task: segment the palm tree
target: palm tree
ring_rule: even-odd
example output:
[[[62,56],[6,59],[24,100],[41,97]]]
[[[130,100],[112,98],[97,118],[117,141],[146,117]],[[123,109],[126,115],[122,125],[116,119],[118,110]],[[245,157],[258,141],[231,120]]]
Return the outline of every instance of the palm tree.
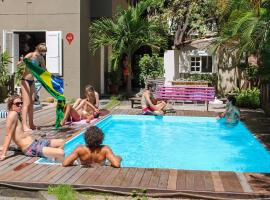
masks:
[[[269,46],[270,38],[270,0],[215,0],[220,1],[219,5],[223,4],[222,8],[222,12],[220,24],[220,36],[217,41],[215,45],[215,51],[221,51],[225,49],[230,50],[236,54],[238,59],[237,61],[240,66],[240,61],[246,60],[246,61],[250,58],[255,57],[257,61],[257,63],[252,63],[253,66],[257,66],[259,70],[258,71],[260,76],[257,76],[257,81],[261,82],[263,79],[270,80],[270,70],[268,65],[270,65],[269,56],[270,58],[270,44]],[[247,79],[247,84],[253,84]],[[251,66],[246,65],[247,71]]]
[[[238,52],[239,58],[245,53],[251,53],[259,55],[265,50],[267,41],[269,41],[270,33],[270,0],[227,0],[222,16],[220,37],[217,43],[216,48],[224,47],[229,48]]]
[[[130,72],[132,67],[131,59],[134,53],[141,47],[147,45],[154,49],[158,49],[165,46],[167,44],[167,40],[165,32],[163,28],[158,24],[148,19],[147,14],[147,8],[151,5],[147,2],[142,1],[138,3],[135,7],[130,7],[126,10],[120,10],[112,19],[108,18],[102,18],[93,22],[90,26],[90,49],[94,52],[100,47],[104,45],[108,45],[112,46],[112,58],[113,62],[112,65],[114,70],[116,70],[118,66],[121,55],[126,54],[128,57],[128,63]],[[128,95],[132,94],[131,93],[131,78],[132,77],[128,76],[127,91]]]

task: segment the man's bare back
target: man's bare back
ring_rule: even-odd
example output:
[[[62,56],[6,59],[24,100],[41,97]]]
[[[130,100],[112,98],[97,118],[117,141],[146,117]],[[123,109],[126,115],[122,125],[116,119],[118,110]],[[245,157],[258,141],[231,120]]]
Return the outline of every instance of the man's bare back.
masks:
[[[109,161],[111,166],[114,167],[120,167],[121,159],[122,161],[121,157],[115,155],[109,146],[103,145],[101,145],[101,144],[103,140],[103,134],[101,130],[99,128],[95,127],[90,127],[85,133],[85,139],[87,146],[83,146],[81,145],[75,148],[75,150],[68,156],[67,156],[63,162],[63,166],[69,166],[73,164],[77,159],[79,159],[82,165],[91,166],[96,164],[100,165],[104,165],[106,160],[108,160]]]

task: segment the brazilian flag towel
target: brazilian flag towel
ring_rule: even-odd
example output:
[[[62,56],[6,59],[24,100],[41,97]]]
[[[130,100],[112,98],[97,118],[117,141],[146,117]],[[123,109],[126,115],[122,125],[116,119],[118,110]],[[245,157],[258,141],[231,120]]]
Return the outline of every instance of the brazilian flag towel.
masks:
[[[64,116],[64,112],[63,112],[65,104],[65,98],[63,94],[64,90],[64,86],[63,81],[62,79],[58,77],[53,75],[36,64],[32,63],[28,58],[24,59],[24,64],[25,62],[26,66],[37,80],[38,80],[47,91],[50,94],[55,98],[57,99],[56,116],[56,120],[55,127],[59,129],[60,123]]]

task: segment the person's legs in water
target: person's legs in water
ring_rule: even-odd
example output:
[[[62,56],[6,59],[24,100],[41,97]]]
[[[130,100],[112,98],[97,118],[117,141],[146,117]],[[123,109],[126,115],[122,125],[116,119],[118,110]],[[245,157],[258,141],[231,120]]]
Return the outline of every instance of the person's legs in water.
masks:
[[[57,147],[53,147],[50,145],[51,146],[43,147],[42,152],[44,156],[45,157],[53,159],[57,159],[55,160],[62,162],[64,158],[64,150],[61,148]]]

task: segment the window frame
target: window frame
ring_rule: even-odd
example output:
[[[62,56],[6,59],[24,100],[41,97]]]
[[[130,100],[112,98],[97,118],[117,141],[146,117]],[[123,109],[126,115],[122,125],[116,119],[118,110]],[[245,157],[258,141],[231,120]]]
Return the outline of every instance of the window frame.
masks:
[[[211,74],[215,73],[213,71],[213,56],[211,55],[203,56],[205,55],[190,55],[189,62],[189,72],[192,74]],[[212,68],[211,72],[202,72],[202,57],[211,57],[212,59],[212,64],[211,68]],[[194,65],[193,67],[192,64],[193,63],[199,62],[196,59],[199,58],[199,61],[200,65],[198,66]],[[192,71],[191,69],[192,67],[195,68],[195,71]],[[208,60],[210,58],[207,58],[207,64],[207,66],[209,61]],[[199,71],[196,71],[196,68],[199,67]],[[195,61],[192,61],[192,58],[196,58],[195,59]]]

